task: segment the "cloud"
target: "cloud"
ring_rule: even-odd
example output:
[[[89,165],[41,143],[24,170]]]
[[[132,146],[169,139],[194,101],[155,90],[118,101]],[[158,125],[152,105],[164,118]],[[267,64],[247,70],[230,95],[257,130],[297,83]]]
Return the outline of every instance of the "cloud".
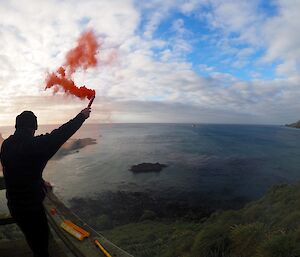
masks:
[[[276,13],[269,13],[261,7],[263,1],[256,0],[252,1],[243,0],[239,1],[230,0],[225,2],[220,0],[212,0],[207,4],[210,8],[205,12],[201,13],[199,17],[207,21],[211,29],[215,29],[220,38],[219,47],[225,52],[231,53],[236,52],[238,58],[233,62],[234,66],[244,66],[240,60],[245,61],[245,56],[250,56],[260,50],[263,52],[260,62],[270,63],[274,62],[278,62],[276,70],[278,74],[287,76],[299,73],[300,65],[300,36],[297,32],[300,28],[299,16],[300,6],[300,2],[293,0],[279,0],[272,2],[275,5],[268,8],[276,8]]]
[[[265,41],[267,45],[267,50],[263,60],[267,61],[272,61],[277,60],[281,61],[277,68],[277,73],[285,75],[293,75],[299,73],[300,67],[300,34],[296,32],[300,30],[299,16],[300,6],[300,1],[285,0],[287,1],[282,0],[278,1],[279,14],[266,21],[263,31],[265,35]]]
[[[84,1],[13,1],[3,1],[0,7],[0,16],[5,17],[0,24],[0,107],[2,111],[0,118],[1,125],[14,124],[14,117],[25,108],[33,110],[38,116],[41,123],[60,123],[69,119],[84,107],[86,103],[74,98],[57,95],[53,96],[51,91],[44,91],[45,72],[55,70],[64,60],[65,53],[75,44],[77,38],[82,31],[88,28],[94,29],[103,47],[99,54],[101,66],[87,73],[79,72],[75,77],[76,82],[87,85],[98,90],[91,122],[107,121],[126,122],[196,122],[233,123],[238,122],[281,123],[297,119],[299,106],[299,75],[300,39],[298,33],[300,23],[297,14],[300,7],[298,1],[280,0],[276,2],[278,11],[271,15],[260,9],[260,1],[222,1],[218,0],[184,1],[131,1],[127,0],[101,1],[92,0]],[[197,64],[198,48],[194,45],[204,36],[214,49],[215,64],[201,59]],[[262,67],[274,64],[279,76],[267,81],[257,70],[247,70],[250,64]],[[229,71],[217,70],[223,65],[235,69],[243,69],[253,75],[254,79],[245,81]],[[158,37],[157,33],[162,22],[170,19],[170,37]],[[208,31],[199,36],[198,30],[204,23]],[[194,31],[184,17],[194,20]],[[117,59],[112,63],[106,62],[113,54]],[[200,68],[205,77],[196,72]],[[225,65],[225,56],[228,61]],[[173,13],[179,14],[180,18]]]
[[[253,123],[257,123],[257,117],[250,114],[238,112],[234,112],[220,109],[216,112],[216,108],[200,107],[195,105],[167,102],[153,102],[149,101],[145,102],[137,101],[122,101],[116,103],[116,109],[114,113],[115,116],[119,116],[119,120],[122,122],[138,122],[142,119],[144,122],[155,123],[159,122],[176,123],[234,123],[238,122],[250,124]]]

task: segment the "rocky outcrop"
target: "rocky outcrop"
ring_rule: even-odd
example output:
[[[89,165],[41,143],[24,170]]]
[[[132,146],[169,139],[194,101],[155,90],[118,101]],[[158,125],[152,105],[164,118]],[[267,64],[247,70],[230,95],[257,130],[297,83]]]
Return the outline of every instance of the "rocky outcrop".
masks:
[[[93,145],[98,143],[97,142],[96,139],[90,138],[85,138],[81,139],[69,139],[59,150],[55,155],[53,158],[54,159],[60,159],[67,155],[77,152],[81,149],[89,145]]]
[[[284,126],[295,128],[300,128],[300,120],[296,122],[295,123],[287,124]]]
[[[164,164],[161,164],[157,162],[158,163],[142,163],[135,165],[131,166],[130,171],[134,172],[135,173],[155,172],[159,172],[164,168],[168,166]]]

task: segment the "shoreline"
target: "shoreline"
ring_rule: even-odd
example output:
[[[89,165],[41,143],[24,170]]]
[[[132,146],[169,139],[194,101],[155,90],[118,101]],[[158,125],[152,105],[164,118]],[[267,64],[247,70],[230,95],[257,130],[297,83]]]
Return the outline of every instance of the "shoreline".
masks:
[[[162,220],[177,221],[175,220],[198,221],[207,218],[214,212],[222,210],[235,210],[243,208],[250,200],[248,199],[240,199],[238,198],[233,201],[227,202],[221,202],[216,199],[205,199],[204,195],[201,200],[199,197],[200,204],[194,204],[188,201],[188,194],[179,198],[173,198],[165,196],[161,196],[154,192],[140,192],[118,191],[114,192],[110,191],[106,191],[106,192],[95,195],[97,196],[82,198],[78,197],[68,200],[70,208],[80,216],[83,216],[87,222],[91,224],[100,230],[107,229],[111,229],[115,227],[137,222],[145,219],[145,216],[157,221]]]

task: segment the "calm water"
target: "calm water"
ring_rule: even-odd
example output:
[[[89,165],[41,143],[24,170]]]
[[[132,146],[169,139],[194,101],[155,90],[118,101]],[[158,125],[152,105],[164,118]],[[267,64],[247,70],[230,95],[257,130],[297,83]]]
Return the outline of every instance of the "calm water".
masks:
[[[59,160],[48,162],[44,176],[55,184],[56,193],[66,200],[76,197],[91,197],[106,191],[138,191],[147,192],[163,196],[167,198],[181,198],[194,205],[199,204],[200,199],[224,202],[229,203],[237,199],[255,199],[260,196],[272,185],[277,183],[294,182],[300,179],[300,130],[277,126],[215,125],[198,125],[194,127],[190,124],[115,124],[111,125],[86,125],[73,137],[78,138],[91,137],[97,139],[97,144],[88,146]],[[144,162],[160,162],[169,166],[159,173],[133,174],[129,171],[130,166]],[[9,128],[2,128],[4,138],[9,134]],[[53,127],[41,127],[42,132],[49,130]]]

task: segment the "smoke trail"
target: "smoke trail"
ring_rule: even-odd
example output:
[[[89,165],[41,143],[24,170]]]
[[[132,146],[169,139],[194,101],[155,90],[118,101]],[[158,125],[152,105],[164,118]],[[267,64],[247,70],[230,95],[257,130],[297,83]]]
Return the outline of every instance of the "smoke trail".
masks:
[[[96,57],[97,51],[100,46],[98,43],[94,34],[92,31],[88,31],[81,34],[81,35],[77,42],[77,46],[69,51],[66,56],[66,60],[64,65],[58,68],[57,71],[49,74],[46,79],[46,89],[53,87],[54,93],[58,92],[61,87],[66,93],[71,94],[80,98],[83,99],[85,98],[90,99],[96,94],[95,90],[87,88],[86,86],[82,86],[78,87],[72,79],[72,75],[77,69],[81,68],[87,70],[88,68],[97,66],[97,61]]]

